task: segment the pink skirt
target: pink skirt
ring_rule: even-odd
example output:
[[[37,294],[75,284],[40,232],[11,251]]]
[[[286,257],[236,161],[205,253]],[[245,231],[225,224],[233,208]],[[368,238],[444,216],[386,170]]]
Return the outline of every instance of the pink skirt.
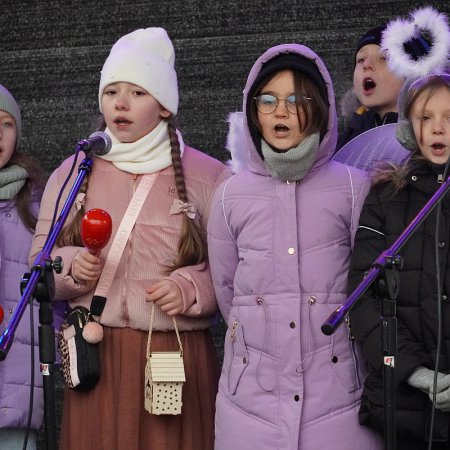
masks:
[[[144,408],[144,372],[146,361],[147,332],[125,328],[112,328],[104,327],[104,338],[100,346],[101,369],[101,378],[95,388],[88,392],[78,392],[65,388],[59,450],[212,450],[214,446],[214,426],[215,404],[220,369],[214,344],[208,331],[194,331],[180,332],[184,353],[183,357],[186,377],[182,390],[182,414],[174,416],[164,415],[151,415]],[[179,347],[175,332],[153,332],[151,351],[176,351]]]

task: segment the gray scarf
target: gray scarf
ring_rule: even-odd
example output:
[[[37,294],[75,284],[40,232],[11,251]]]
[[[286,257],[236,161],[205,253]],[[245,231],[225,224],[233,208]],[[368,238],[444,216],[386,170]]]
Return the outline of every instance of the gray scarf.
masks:
[[[27,171],[22,166],[16,165],[12,165],[5,168],[0,169],[0,200],[9,200],[15,197],[24,185],[28,176]]]
[[[285,152],[275,152],[262,138],[261,147],[264,158],[264,162],[267,170],[272,177],[280,179],[284,181],[298,181],[304,178],[314,162],[320,141],[320,137],[319,133],[314,133],[301,141],[299,145]]]

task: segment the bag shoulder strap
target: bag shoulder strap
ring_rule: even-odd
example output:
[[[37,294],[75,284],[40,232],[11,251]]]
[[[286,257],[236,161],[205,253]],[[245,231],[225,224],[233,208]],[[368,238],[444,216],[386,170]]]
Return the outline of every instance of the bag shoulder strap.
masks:
[[[90,311],[92,315],[100,316],[103,311],[106,301],[108,292],[110,288],[119,263],[128,239],[144,203],[159,173],[159,172],[144,175],[135,192],[120,224],[109,251],[91,303]]]

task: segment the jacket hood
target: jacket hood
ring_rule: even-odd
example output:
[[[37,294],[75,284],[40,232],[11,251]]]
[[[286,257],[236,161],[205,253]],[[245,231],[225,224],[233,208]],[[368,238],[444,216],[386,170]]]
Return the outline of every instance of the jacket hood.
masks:
[[[329,106],[329,114],[327,130],[320,143],[318,151],[314,162],[309,172],[310,173],[324,164],[331,159],[335,151],[337,138],[337,121],[334,92],[330,75],[325,65],[318,55],[307,47],[299,44],[292,43],[279,45],[271,48],[262,54],[257,60],[253,66],[248,76],[245,88],[243,92],[243,107],[242,111],[246,112],[247,98],[264,64],[276,57],[283,54],[296,54],[311,61],[317,68],[324,82]],[[242,161],[245,161],[245,165],[250,171],[264,175],[268,175],[264,162],[254,144],[251,134],[246,113],[236,113],[229,118],[230,124],[230,132],[228,138],[228,148],[232,155],[233,161],[239,161],[239,169],[243,166]],[[235,136],[239,132],[242,136]]]

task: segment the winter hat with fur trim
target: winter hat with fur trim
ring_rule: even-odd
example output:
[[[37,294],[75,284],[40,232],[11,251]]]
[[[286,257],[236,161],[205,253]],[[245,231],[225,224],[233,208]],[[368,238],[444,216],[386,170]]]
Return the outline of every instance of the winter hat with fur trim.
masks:
[[[17,134],[16,141],[16,149],[19,144],[21,136],[21,130],[22,126],[21,119],[21,115],[19,106],[17,102],[13,96],[4,86],[0,84],[0,110],[4,111],[10,114],[14,118],[16,125]]]
[[[167,110],[176,115],[178,107],[178,89],[177,76],[174,68],[175,56],[173,45],[165,29],[158,27],[152,27],[144,29],[138,29],[120,38],[112,47],[102,69],[99,90],[99,106],[101,112],[101,97],[106,86],[118,82],[127,82],[135,84],[145,89]]]

